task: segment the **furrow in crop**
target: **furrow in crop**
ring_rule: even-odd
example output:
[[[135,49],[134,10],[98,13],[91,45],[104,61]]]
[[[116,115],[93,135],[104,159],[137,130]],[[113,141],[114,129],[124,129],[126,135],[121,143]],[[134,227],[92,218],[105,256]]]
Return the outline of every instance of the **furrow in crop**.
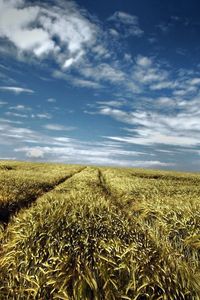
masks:
[[[72,300],[118,300],[122,299],[153,300],[157,299],[168,300],[199,300],[199,288],[192,273],[178,258],[174,257],[174,253],[165,252],[162,245],[158,245],[151,236],[147,228],[142,225],[139,214],[132,210],[135,199],[130,192],[134,185],[132,179],[120,177],[121,173],[106,177],[104,171],[92,167],[88,167],[37,200],[29,209],[20,211],[8,224],[0,257],[0,294],[2,300],[10,299],[15,300],[65,299]]]
[[[108,169],[103,171],[107,184],[118,197],[122,200],[130,211],[137,217],[139,222],[148,230],[158,244],[165,245],[171,253],[185,261],[197,274],[200,267],[200,229],[199,225],[200,221],[200,203],[199,176],[177,173],[169,173],[158,171],[132,171],[124,177],[125,170],[114,170]],[[144,178],[131,177],[132,174],[141,174]],[[154,179],[160,172],[160,178]]]
[[[160,237],[160,240],[155,234],[151,227],[146,225],[144,221],[140,217],[137,212],[134,211],[134,202],[138,203],[135,198],[128,193],[126,195],[126,190],[127,186],[125,184],[122,190],[124,190],[124,197],[114,192],[113,186],[116,179],[115,177],[110,178],[111,185],[107,184],[106,180],[101,170],[99,170],[99,179],[102,186],[102,190],[109,196],[110,200],[121,212],[130,223],[130,226],[137,227],[138,232],[143,233],[144,240],[142,242],[141,252],[146,252],[145,254],[149,256],[146,262],[146,266],[143,270],[152,279],[147,281],[143,293],[152,294],[148,292],[149,288],[153,290],[155,288],[150,281],[154,281],[154,273],[160,281],[160,288],[168,290],[168,298],[172,292],[174,299],[199,299],[200,295],[199,273],[191,266],[179,251],[175,250]],[[176,288],[176,280],[180,282],[179,290],[183,288],[180,286],[188,286],[188,293],[185,294],[177,293]],[[197,293],[195,297],[192,291],[190,294],[189,287],[190,285],[193,290],[197,286]],[[169,291],[167,287],[170,283]],[[165,297],[165,292],[162,296]],[[144,266],[145,264],[145,257],[144,259]],[[167,284],[168,278],[169,282]]]
[[[45,194],[54,189],[61,184],[76,174],[82,171],[85,167],[84,167],[79,170],[71,174],[69,174],[58,180],[55,184],[47,186],[40,190],[39,193],[34,194],[34,191],[28,198],[20,199],[19,201],[7,202],[1,202],[0,205],[0,223],[3,223],[4,225],[8,224],[9,221],[11,217],[20,211],[21,209],[30,207],[30,206],[33,202],[37,200],[38,197],[40,197]]]

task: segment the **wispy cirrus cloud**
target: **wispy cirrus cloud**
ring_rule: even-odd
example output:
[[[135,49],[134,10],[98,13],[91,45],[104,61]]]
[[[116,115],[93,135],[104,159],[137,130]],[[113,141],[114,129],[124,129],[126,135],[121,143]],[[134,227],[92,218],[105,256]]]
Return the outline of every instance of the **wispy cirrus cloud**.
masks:
[[[31,111],[32,109],[33,108],[24,105],[18,104],[14,106],[10,106],[9,108],[10,110],[21,111],[25,112],[26,111]]]
[[[108,145],[109,146],[97,147],[98,146],[89,147],[89,145],[80,143],[81,142],[76,141],[71,144],[68,140],[67,143],[61,147],[39,147],[41,146],[33,147],[27,147],[17,148],[13,151],[18,152],[25,153],[26,156],[30,158],[39,158],[44,159],[44,158],[59,162],[59,161],[72,162],[76,161],[77,163],[88,164],[102,165],[102,164],[106,165],[117,166],[116,165],[132,167],[158,167],[162,166],[164,167],[174,165],[171,163],[163,162],[155,160],[139,160],[135,158],[143,154],[139,152],[133,151],[127,151],[117,148],[113,145],[112,147]],[[76,145],[76,147],[73,146]]]
[[[144,32],[143,31],[140,27],[139,24],[138,17],[122,11],[117,11],[107,19],[111,22],[113,22],[113,24],[118,31],[118,32],[123,33],[123,35],[127,36],[131,35],[135,36],[140,37],[142,36]]]
[[[196,77],[191,79],[188,81],[189,84],[193,86],[200,85],[200,77]]]
[[[33,118],[46,119],[52,119],[52,115],[49,113],[38,113],[34,114],[31,114],[32,119]]]
[[[6,114],[4,115],[14,117],[24,118],[28,118],[28,115],[26,114],[18,113],[10,111],[8,111],[4,113]]]
[[[2,146],[9,144],[13,146],[13,151],[17,156],[18,158],[23,157],[23,158],[46,161],[66,162],[71,163],[116,165],[126,166],[157,167],[161,166],[166,167],[172,164],[169,162],[162,162],[156,159],[146,159],[149,157],[149,153],[127,149],[124,147],[123,143],[107,141],[105,139],[100,142],[92,142],[75,139],[70,138],[64,135],[53,135],[52,132],[43,133],[39,131],[19,126],[21,124],[8,123],[0,120],[0,141]]]
[[[35,92],[31,89],[23,88],[22,87],[8,86],[0,86],[0,90],[5,91],[6,91],[17,94],[26,93],[32,94]]]
[[[126,77],[125,72],[121,71],[119,67],[106,63],[101,63],[96,66],[96,67],[92,65],[85,66],[80,72],[84,77],[93,79],[97,81],[107,82],[114,83],[124,82]]]
[[[0,160],[16,160],[18,158],[14,157],[8,157],[4,156],[6,157],[0,157]]]
[[[134,79],[141,84],[149,85],[158,83],[162,83],[169,79],[169,72],[165,69],[162,68],[159,63],[157,63],[150,58],[148,57],[139,55],[136,59],[136,64],[134,67],[134,69],[132,77]]]
[[[48,97],[47,102],[52,103],[56,103],[56,99],[54,98],[49,98]]]
[[[73,78],[71,81],[72,84],[78,87],[83,87],[87,88],[96,89],[102,88],[102,85],[100,83],[90,80],[81,79],[77,78]]]
[[[6,111],[3,113],[7,116],[19,118],[25,118],[30,120],[31,119],[52,119],[52,115],[50,113],[46,112],[38,112],[38,109],[24,105],[18,104],[14,106],[9,106],[7,111]]]
[[[8,104],[9,103],[5,101],[1,101],[0,99],[0,106],[4,106]]]
[[[109,136],[108,139],[132,144],[145,145],[154,145],[158,144],[169,145],[184,147],[200,146],[200,114],[198,108],[195,109],[191,102],[178,102],[180,111],[176,113],[165,113],[153,111],[144,111],[139,110],[127,112],[121,109],[116,109],[109,107],[99,108],[99,114],[106,115],[118,121],[132,126],[132,128],[124,129],[130,133],[125,136]]]
[[[54,131],[68,131],[75,130],[75,127],[70,127],[70,126],[68,127],[63,125],[57,124],[47,124],[43,126],[43,128]]]
[[[82,76],[75,77],[65,73],[65,72],[57,70],[55,70],[54,72],[53,70],[52,76],[55,78],[64,80],[71,83],[73,86],[80,87],[96,89],[99,89],[103,87],[102,84],[96,81],[95,82],[96,78],[92,78],[95,80],[91,80],[83,78],[82,77]],[[84,76],[87,77],[89,76]]]
[[[10,124],[22,124],[22,122],[20,121],[12,120],[4,118],[0,118],[0,123],[7,124],[7,123]]]

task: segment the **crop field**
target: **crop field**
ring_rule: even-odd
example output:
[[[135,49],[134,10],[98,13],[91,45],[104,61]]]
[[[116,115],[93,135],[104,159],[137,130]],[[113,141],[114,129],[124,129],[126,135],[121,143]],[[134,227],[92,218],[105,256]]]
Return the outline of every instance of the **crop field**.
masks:
[[[0,161],[0,300],[8,299],[25,300],[48,300],[52,299],[79,300],[112,300],[116,299],[137,300],[200,300],[200,174],[138,169],[130,169],[38,163]]]

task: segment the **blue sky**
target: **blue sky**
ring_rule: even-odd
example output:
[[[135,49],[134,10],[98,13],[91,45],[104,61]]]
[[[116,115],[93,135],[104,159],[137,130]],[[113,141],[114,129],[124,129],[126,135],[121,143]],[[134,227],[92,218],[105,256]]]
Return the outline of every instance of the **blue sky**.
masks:
[[[199,40],[200,24],[199,13],[200,5],[199,1],[174,0],[164,1],[154,0],[98,1],[88,0],[70,1],[64,0],[48,1],[0,0],[0,159],[9,159],[120,166],[154,168],[194,171],[200,171],[200,45]]]

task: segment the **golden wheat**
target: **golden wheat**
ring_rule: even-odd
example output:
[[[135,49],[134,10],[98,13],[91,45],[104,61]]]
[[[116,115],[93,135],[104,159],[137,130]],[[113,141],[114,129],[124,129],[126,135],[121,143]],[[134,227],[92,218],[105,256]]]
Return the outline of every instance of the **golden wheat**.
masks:
[[[132,299],[143,300],[147,299],[180,300],[200,300],[200,259],[199,255],[200,243],[200,211],[199,203],[200,195],[198,187],[200,180],[200,175],[157,171],[149,171],[134,169],[101,168],[91,167],[84,168],[63,166],[63,173],[74,175],[37,199],[29,208],[23,208],[14,216],[10,220],[5,230],[0,230],[2,241],[2,247],[0,254],[0,299],[41,299],[97,300]],[[30,169],[23,163],[24,172],[39,173],[41,182],[57,179],[56,170],[58,166],[54,165],[55,173],[48,177],[48,166],[30,164]],[[8,179],[6,184],[11,183],[14,172],[20,172],[20,163],[11,163],[5,162],[2,172],[7,172]],[[27,178],[26,186],[31,183]],[[21,181],[26,179],[22,174]],[[46,167],[46,172],[42,173]]]

